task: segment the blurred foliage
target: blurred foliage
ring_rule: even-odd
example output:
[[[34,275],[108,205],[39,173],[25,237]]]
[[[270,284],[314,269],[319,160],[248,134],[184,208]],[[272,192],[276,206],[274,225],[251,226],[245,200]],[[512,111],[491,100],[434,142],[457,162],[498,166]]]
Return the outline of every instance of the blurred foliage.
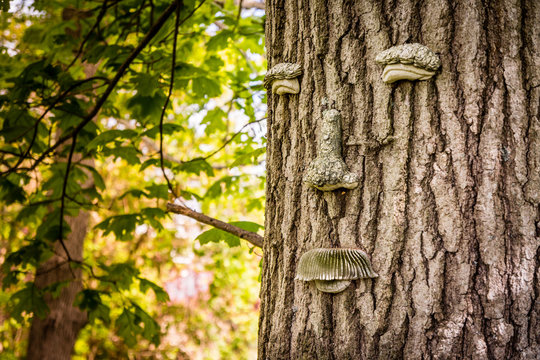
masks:
[[[78,294],[74,305],[88,312],[88,321],[75,346],[75,359],[152,358],[175,359],[244,359],[253,357],[256,349],[260,252],[230,234],[202,226],[190,219],[167,214],[164,205],[176,196],[193,209],[250,230],[261,232],[264,207],[264,172],[266,93],[262,86],[261,72],[267,67],[264,57],[264,11],[256,9],[240,9],[235,1],[180,1],[180,12],[173,12],[156,34],[132,61],[130,57],[174,0],[24,0],[0,3],[0,244],[1,281],[0,300],[0,360],[24,357],[31,318],[48,316],[47,296],[58,297],[66,281],[39,288],[34,284],[36,269],[54,254],[54,244],[65,239],[70,230],[65,218],[85,212],[90,220],[82,262],[71,262],[72,267],[82,268],[84,289]],[[54,146],[65,137],[70,137],[63,145]],[[88,118],[97,105],[97,116]]]

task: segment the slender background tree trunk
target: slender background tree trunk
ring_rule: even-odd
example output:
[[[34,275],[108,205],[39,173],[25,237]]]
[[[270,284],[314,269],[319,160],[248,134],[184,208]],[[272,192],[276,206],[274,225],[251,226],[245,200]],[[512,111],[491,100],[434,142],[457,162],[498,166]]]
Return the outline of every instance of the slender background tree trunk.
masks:
[[[266,223],[259,344],[259,359],[417,359],[421,358],[536,359],[540,353],[539,249],[540,241],[540,2],[499,0],[494,2],[466,1],[291,1],[267,0],[266,42],[269,67],[281,62],[297,62],[303,66],[300,95],[269,96]],[[359,247],[368,253],[380,278],[356,281],[342,293],[334,295],[319,292],[313,284],[293,280],[298,260],[305,251],[319,247]],[[325,102],[342,113],[343,156],[350,169],[361,176],[359,188],[324,193],[302,184],[302,174],[316,154],[316,138]],[[441,55],[442,68],[432,80],[386,84],[380,78],[382,69],[373,61],[377,53],[393,45],[419,41]]]
[[[36,277],[36,286],[43,287],[60,281],[70,281],[57,298],[47,297],[47,302],[50,309],[49,314],[44,320],[34,316],[29,337],[27,360],[66,360],[71,359],[74,346],[80,331],[87,322],[87,314],[73,305],[77,293],[82,290],[81,277],[81,268],[69,270],[69,265],[65,263],[66,259],[65,252],[59,243],[55,245],[56,254],[38,269]],[[84,240],[87,234],[88,220],[88,212],[82,210],[77,217],[65,217],[71,228],[71,232],[64,241],[71,257],[76,260],[82,260]],[[77,279],[72,278],[74,273]]]
[[[42,288],[58,282],[69,281],[68,285],[62,290],[56,299],[47,294],[47,301],[50,312],[44,320],[34,316],[32,323],[28,341],[27,360],[66,360],[71,359],[76,341],[80,332],[87,322],[87,314],[73,305],[76,296],[83,288],[81,280],[82,274],[81,268],[70,269],[70,265],[65,263],[67,259],[65,251],[60,243],[56,242],[54,246],[56,254],[38,268],[35,282],[38,287]],[[77,216],[65,216],[65,220],[69,224],[71,231],[64,240],[66,246],[72,259],[76,261],[83,261],[84,244],[88,231],[89,212],[81,209]],[[93,77],[97,69],[97,65],[86,64],[84,70],[87,78]],[[81,154],[76,153],[73,158],[73,162],[81,161],[85,165],[94,167],[94,161],[90,159],[81,160]],[[93,184],[92,175],[88,172],[88,179],[82,187],[91,187]],[[57,158],[61,161],[67,164],[67,158]],[[71,146],[70,142],[65,146]],[[62,134],[58,134],[58,139]]]

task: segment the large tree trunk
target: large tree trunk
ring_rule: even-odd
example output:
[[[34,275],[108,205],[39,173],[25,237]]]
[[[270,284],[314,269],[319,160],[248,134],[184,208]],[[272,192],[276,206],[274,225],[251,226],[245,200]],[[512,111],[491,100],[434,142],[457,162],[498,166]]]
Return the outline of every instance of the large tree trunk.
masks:
[[[539,249],[540,241],[540,2],[499,0],[494,2],[466,1],[293,1],[267,0],[267,44],[269,67],[281,62],[297,62],[303,66],[300,95],[269,95],[266,223],[259,344],[259,359],[418,359],[422,358],[535,359],[540,355]],[[335,295],[319,292],[313,284],[294,280],[297,262],[303,253],[315,247],[358,247],[369,253],[378,279],[356,280],[347,290]],[[316,140],[326,96],[328,105],[342,112],[343,156],[350,169],[361,176],[359,188],[325,193],[303,185],[301,176],[316,153]],[[381,68],[373,61],[377,53],[393,45],[419,41],[441,55],[442,68],[432,80],[413,82],[404,81],[389,85],[381,82]]]

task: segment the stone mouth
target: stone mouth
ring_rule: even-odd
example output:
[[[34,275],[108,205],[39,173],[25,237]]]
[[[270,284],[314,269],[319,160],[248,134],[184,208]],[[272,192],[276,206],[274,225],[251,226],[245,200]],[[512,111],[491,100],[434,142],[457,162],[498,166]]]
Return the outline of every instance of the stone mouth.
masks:
[[[349,280],[315,280],[315,282],[317,289],[323,292],[330,293],[337,293],[341,292],[347,288],[351,283],[351,281]]]
[[[397,63],[399,64],[392,64],[386,65],[383,71],[382,76],[383,81],[387,83],[392,83],[396,81],[403,80],[426,80],[432,77],[436,72],[428,70],[412,65]]]
[[[311,185],[319,190],[324,191],[332,191],[341,188],[349,189],[353,189],[357,187],[358,185],[358,181],[348,183],[346,182],[339,182],[335,184],[330,184],[326,183],[322,185],[318,185],[312,184]]]

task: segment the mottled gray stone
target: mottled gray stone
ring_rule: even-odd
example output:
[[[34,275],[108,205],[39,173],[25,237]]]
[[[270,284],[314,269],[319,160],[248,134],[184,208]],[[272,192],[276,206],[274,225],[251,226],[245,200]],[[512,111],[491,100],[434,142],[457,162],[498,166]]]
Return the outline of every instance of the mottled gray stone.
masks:
[[[267,89],[271,87],[273,93],[281,95],[288,93],[293,94],[298,94],[300,89],[297,77],[302,74],[302,70],[299,64],[287,63],[279,63],[267,72],[264,79],[264,85]]]
[[[340,292],[350,285],[351,280],[366,278],[374,278],[379,276],[372,269],[370,261],[366,253],[358,249],[341,249],[337,248],[327,249],[320,248],[308,251],[302,255],[298,263],[296,279],[304,281],[314,281],[318,289],[323,292],[336,293]]]
[[[424,45],[416,43],[405,44],[392,47],[382,52],[377,55],[375,61],[380,64],[384,65],[400,63],[403,64],[410,64],[428,70],[436,71],[441,65],[439,57],[434,52]]]
[[[358,184],[358,175],[349,171],[347,166],[341,156],[341,117],[339,111],[332,109],[323,112],[320,136],[318,140],[317,153],[317,157],[310,163],[304,176],[303,181],[309,185],[323,191],[329,191],[341,188],[354,189]]]

